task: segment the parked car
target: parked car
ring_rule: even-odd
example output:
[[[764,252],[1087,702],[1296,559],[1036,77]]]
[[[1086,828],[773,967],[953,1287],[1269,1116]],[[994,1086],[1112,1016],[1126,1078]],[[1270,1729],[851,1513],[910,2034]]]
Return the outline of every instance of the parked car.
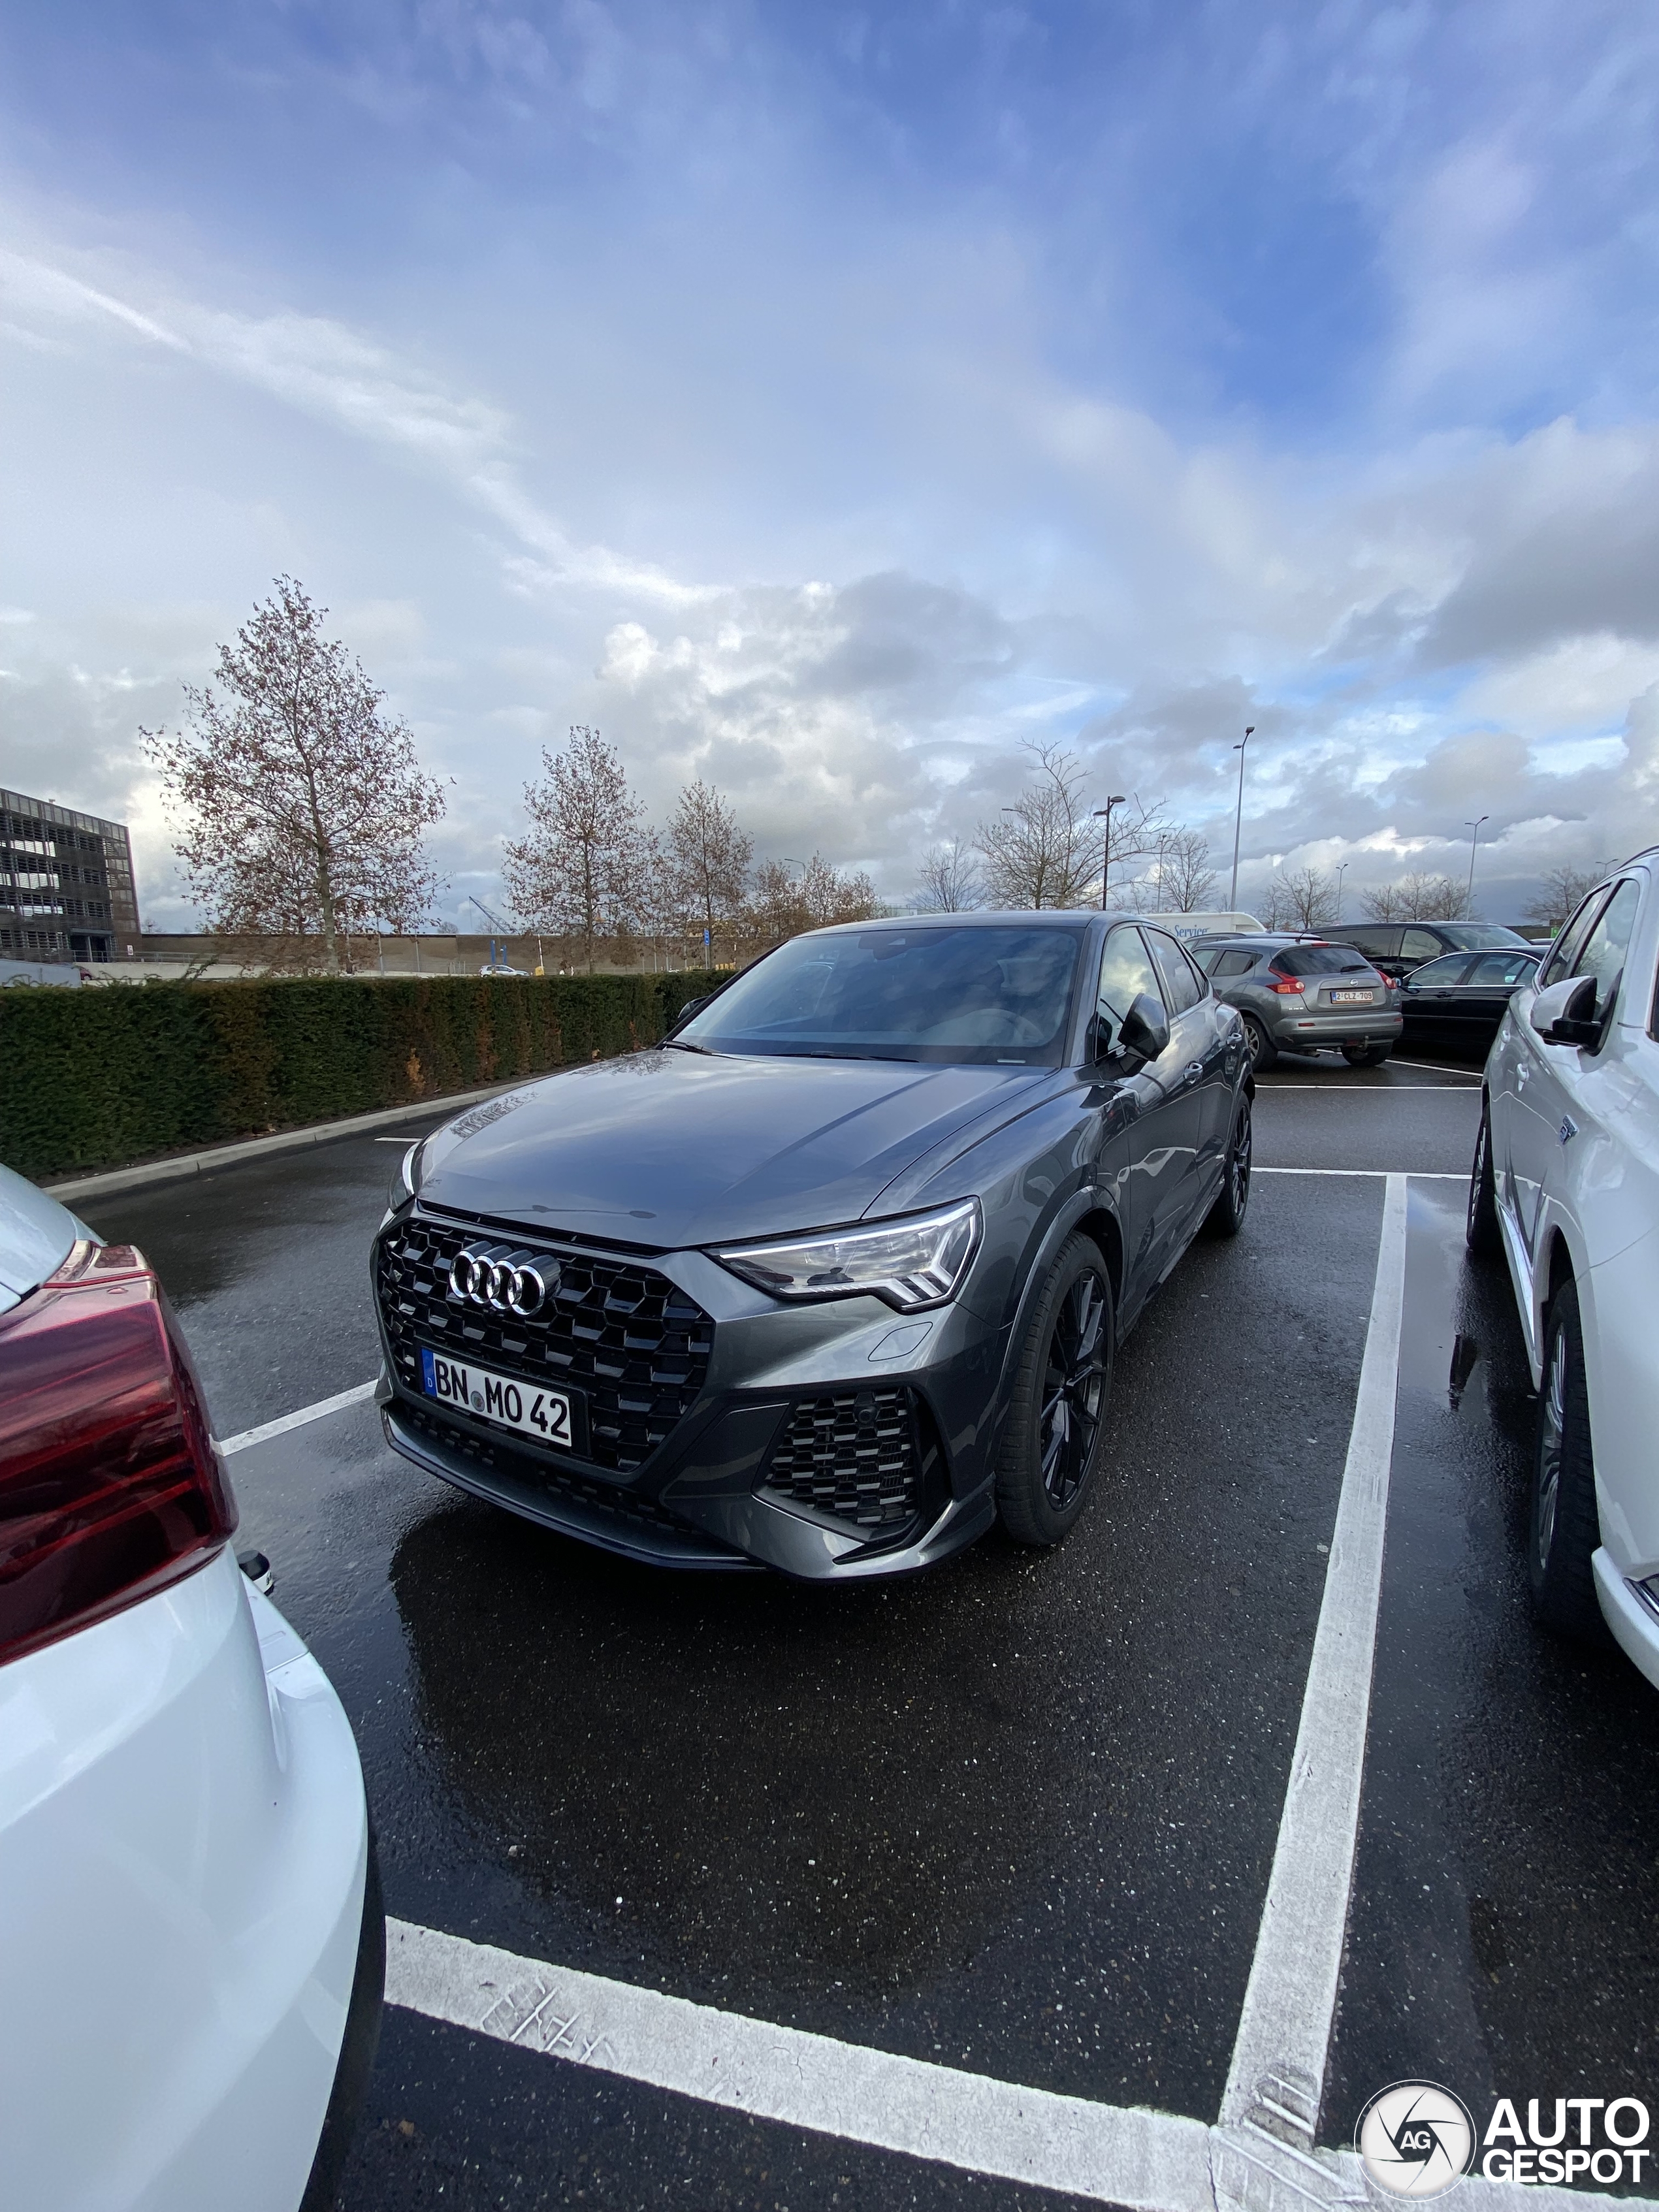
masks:
[[[1376,1066],[1387,1059],[1402,1029],[1394,995],[1383,976],[1349,947],[1297,934],[1277,933],[1201,939],[1188,948],[1220,998],[1240,1012],[1255,1072],[1271,1069],[1281,1051],[1340,1050],[1352,1066]]]
[[[1514,989],[1534,978],[1544,949],[1528,951],[1508,949],[1446,955],[1411,971],[1401,988],[1397,1002],[1403,1019],[1402,1042],[1416,1047],[1475,1054],[1484,1060],[1492,1048]]]
[[[155,1275],[136,1249],[103,1245],[50,1197],[0,1168],[0,2130],[7,2204],[158,2212],[321,2212],[329,2206],[379,2033],[385,1930],[361,1773],[350,1727],[326,1678],[300,1638],[240,1571],[230,1547],[237,1512],[187,1352]]]
[[[1503,1252],[1511,1276],[1539,1403],[1528,1514],[1528,1568],[1536,1606],[1544,1620],[1573,1633],[1599,1633],[1602,1620],[1648,1680],[1659,1686],[1659,1479],[1652,1444],[1659,1428],[1659,1365],[1653,1355],[1659,1296],[1659,1048],[1656,1036],[1655,973],[1659,953],[1659,847],[1626,865],[1583,901],[1547,952],[1534,987],[1523,982],[1512,996],[1484,1074],[1481,1117],[1470,1187],[1468,1239],[1476,1254]]]
[[[1362,953],[1381,973],[1399,981],[1423,964],[1450,952],[1505,949],[1528,949],[1528,940],[1505,925],[1445,921],[1409,922],[1340,924],[1327,932],[1329,939],[1351,945]]]
[[[1242,1026],[1167,932],[1132,918],[1054,912],[951,915],[817,930],[778,947],[690,1012],[659,1048],[558,1073],[464,1114],[410,1152],[372,1261],[386,1361],[380,1397],[390,1443],[418,1466],[529,1518],[642,1559],[695,1569],[770,1565],[800,1577],[841,1580],[904,1571],[941,1559],[1000,1522],[1019,1543],[1052,1547],[1073,1528],[1097,1478],[1115,1347],[1200,1226],[1236,1234],[1249,1203],[1252,1083]]]

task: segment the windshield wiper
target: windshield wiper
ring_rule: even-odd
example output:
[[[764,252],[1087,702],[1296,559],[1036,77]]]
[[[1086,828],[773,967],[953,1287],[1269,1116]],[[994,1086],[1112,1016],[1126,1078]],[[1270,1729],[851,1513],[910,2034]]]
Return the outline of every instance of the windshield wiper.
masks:
[[[675,1037],[668,1037],[661,1041],[663,1048],[672,1048],[702,1054],[705,1056],[716,1056],[710,1048],[693,1042]]]

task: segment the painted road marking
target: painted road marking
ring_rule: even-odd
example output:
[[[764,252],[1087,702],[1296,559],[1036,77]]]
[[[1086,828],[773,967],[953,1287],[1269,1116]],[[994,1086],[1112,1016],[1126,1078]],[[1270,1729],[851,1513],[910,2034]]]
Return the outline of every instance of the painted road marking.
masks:
[[[1388,1180],[1393,1175],[1402,1175],[1411,1180],[1450,1180],[1468,1183],[1468,1171],[1382,1170],[1340,1168],[1290,1166],[1267,1166],[1252,1164],[1251,1176],[1273,1175],[1337,1177]]]
[[[1202,2206],[1209,2197],[1208,2128],[1194,2119],[1101,2105],[858,2045],[532,1960],[398,1921],[387,1921],[386,2001],[459,2027],[764,2118],[1032,2185],[1155,2212]]]
[[[1294,2094],[1275,2100],[1296,2107],[1310,2148],[1317,2118],[1342,1956],[1361,1794],[1385,1537],[1406,1267],[1407,1190],[1404,1175],[1389,1175],[1387,1184],[1373,1296],[1327,1577],[1269,1885],[1221,2109],[1222,2128],[1241,2128],[1261,2118],[1261,2105],[1279,2087]]]
[[[378,1384],[372,1380],[220,1442],[219,1449],[228,1455],[262,1443],[370,1398]]]

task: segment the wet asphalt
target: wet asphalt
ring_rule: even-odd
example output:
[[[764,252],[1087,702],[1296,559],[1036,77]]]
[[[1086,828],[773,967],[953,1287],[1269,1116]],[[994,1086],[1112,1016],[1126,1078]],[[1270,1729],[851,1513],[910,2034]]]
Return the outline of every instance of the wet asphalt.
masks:
[[[1474,1074],[1395,1060],[1376,1072],[1288,1060],[1261,1085],[1257,1166],[1370,1170],[1370,1176],[1260,1174],[1243,1237],[1191,1249],[1119,1358],[1107,1476],[1066,1546],[1037,1559],[991,1539],[915,1582],[824,1591],[769,1577],[681,1578],[596,1553],[465,1497],[392,1455],[364,1404],[237,1455],[242,1536],[274,1561],[277,1601],[325,1665],[357,1729],[392,1915],[712,2004],[1050,2089],[1212,2119],[1224,2081],[1279,1820],[1358,1376],[1386,1170],[1462,1176],[1479,1111]],[[1542,1638],[1528,1616],[1520,1533],[1533,1401],[1506,1280],[1466,1262],[1457,1182],[1413,1184],[1406,1331],[1371,1731],[1353,1905],[1321,2135],[1340,2142],[1374,2088],[1424,2073],[1466,2096],[1645,2093],[1659,1972],[1659,1702],[1620,1658]],[[357,2212],[419,2206],[1007,2206],[1065,2200],[708,2107],[388,2009],[379,2066],[339,2203]],[[146,1249],[179,1307],[223,1436],[367,1381],[378,1365],[366,1256],[398,1152],[362,1137],[85,1205],[99,1232]]]

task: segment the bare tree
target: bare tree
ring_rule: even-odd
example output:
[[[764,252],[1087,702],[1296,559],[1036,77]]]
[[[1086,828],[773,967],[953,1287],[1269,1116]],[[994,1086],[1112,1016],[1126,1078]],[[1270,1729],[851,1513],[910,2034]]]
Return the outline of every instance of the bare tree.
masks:
[[[837,923],[873,918],[881,909],[868,875],[860,871],[844,874],[815,851],[799,877],[792,877],[787,866],[779,861],[765,861],[756,872],[750,913],[752,930],[767,944],[775,944],[805,930]]]
[[[1467,884],[1452,877],[1415,872],[1398,879],[1394,884],[1362,894],[1362,904],[1368,916],[1377,921],[1437,920],[1458,921],[1469,915],[1470,903]]]
[[[647,909],[652,875],[652,848],[620,760],[595,728],[574,725],[565,752],[555,755],[544,747],[544,776],[524,789],[531,823],[526,836],[506,845],[504,874],[511,902],[537,929],[576,939],[588,973],[593,972],[600,939],[626,935]]]
[[[1217,881],[1216,872],[1208,866],[1208,842],[1200,831],[1181,828],[1167,834],[1160,842],[1157,864],[1162,904],[1179,913],[1203,910]]]
[[[981,823],[975,842],[987,863],[987,895],[991,906],[1012,908],[1073,908],[1099,902],[1099,878],[1108,854],[1102,827],[1087,802],[1085,775],[1075,757],[1054,744],[1027,740],[1024,746],[1032,760],[1033,781],[1013,805],[1001,809],[1001,819]],[[1137,796],[1113,812],[1110,823],[1109,867],[1153,850],[1166,825],[1159,805],[1142,803]]]
[[[919,912],[958,912],[974,909],[981,903],[981,878],[973,851],[959,836],[947,845],[931,846],[922,858],[916,902]]]
[[[671,894],[680,912],[699,933],[706,933],[711,957],[715,929],[743,912],[749,889],[753,851],[753,839],[740,828],[726,800],[699,779],[682,789],[667,826],[664,854],[665,872]]]
[[[1539,892],[1525,908],[1527,919],[1553,932],[1558,931],[1585,896],[1613,870],[1614,862],[1604,860],[1583,868],[1563,863],[1545,875]]]
[[[350,930],[380,924],[408,931],[427,917],[437,881],[424,849],[424,833],[446,811],[441,785],[420,770],[408,726],[382,711],[384,698],[341,642],[324,636],[323,616],[297,580],[284,575],[218,658],[216,688],[185,686],[185,726],[178,732],[141,731],[145,752],[158,771],[190,888],[217,932],[289,939],[303,966],[318,944],[330,972],[349,966]]]
[[[1316,930],[1332,925],[1337,915],[1336,877],[1311,866],[1280,872],[1272,879],[1261,918],[1268,929]]]

